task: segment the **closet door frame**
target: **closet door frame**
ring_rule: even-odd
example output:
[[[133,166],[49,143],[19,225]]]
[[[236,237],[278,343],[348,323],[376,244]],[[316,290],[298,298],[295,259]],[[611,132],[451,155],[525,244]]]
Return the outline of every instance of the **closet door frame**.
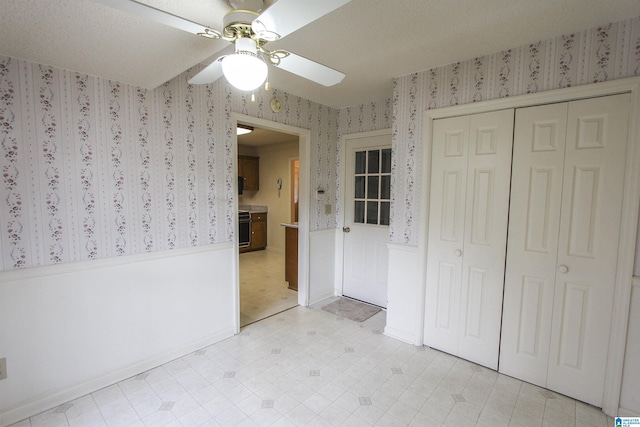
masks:
[[[429,212],[429,198],[431,174],[432,130],[434,120],[457,116],[474,114],[510,108],[517,108],[625,93],[630,93],[631,103],[625,172],[618,262],[616,268],[616,280],[614,285],[613,312],[604,390],[603,411],[612,417],[618,413],[627,333],[638,223],[638,206],[640,206],[640,76],[618,80],[480,102],[425,111],[423,117],[422,175],[430,180],[422,186],[421,201],[421,224],[418,249],[420,258],[426,268]],[[419,337],[424,336],[424,329],[426,270],[420,288],[422,303],[420,316]]]

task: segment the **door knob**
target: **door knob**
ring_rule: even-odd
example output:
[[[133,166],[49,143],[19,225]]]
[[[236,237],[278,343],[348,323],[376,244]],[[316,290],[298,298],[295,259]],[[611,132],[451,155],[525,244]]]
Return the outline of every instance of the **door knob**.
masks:
[[[351,231],[349,227],[343,227],[343,232],[348,233]]]
[[[459,249],[454,252],[454,253],[456,257],[461,257],[462,255],[462,251]]]
[[[559,271],[559,272],[563,273],[567,273],[569,270],[569,268],[565,265],[560,265],[558,269]]]

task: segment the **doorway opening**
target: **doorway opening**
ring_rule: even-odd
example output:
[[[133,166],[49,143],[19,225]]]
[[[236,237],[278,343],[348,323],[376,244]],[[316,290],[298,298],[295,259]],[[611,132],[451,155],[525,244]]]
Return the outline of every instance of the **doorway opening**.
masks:
[[[258,183],[246,186],[238,197],[237,209],[239,214],[248,213],[252,219],[251,242],[248,247],[241,248],[238,254],[238,329],[252,323],[296,306],[307,304],[308,286],[306,259],[308,226],[308,202],[303,195],[308,194],[308,131],[248,116],[234,115],[238,123],[252,127],[255,131],[250,134],[236,137],[235,154],[239,179],[243,179],[241,173],[249,176],[253,172],[242,169],[244,160],[257,163]],[[295,269],[291,270],[291,258],[288,228],[284,225],[296,227]]]

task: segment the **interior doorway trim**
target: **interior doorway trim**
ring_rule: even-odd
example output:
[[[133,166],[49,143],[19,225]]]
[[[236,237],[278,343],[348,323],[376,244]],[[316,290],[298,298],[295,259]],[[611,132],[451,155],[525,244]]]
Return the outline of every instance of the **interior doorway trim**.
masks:
[[[310,180],[309,170],[310,164],[310,130],[237,113],[232,113],[232,128],[237,127],[238,122],[257,127],[298,136],[299,140],[299,155],[300,163],[299,186],[299,215],[298,238],[298,304],[302,306],[308,306],[310,293],[309,268],[309,219],[310,215],[309,208]],[[235,325],[236,333],[239,333],[240,325],[240,297],[239,258],[238,243],[237,240],[234,244],[235,270],[235,287],[234,291],[235,307]],[[233,131],[233,142],[232,152],[234,177],[238,175],[237,164],[238,147],[237,137]],[[237,214],[238,210],[238,199],[236,195],[234,210],[235,232],[238,236]],[[237,195],[237,180],[233,179],[234,194]]]
[[[510,108],[518,108],[626,93],[631,94],[631,109],[628,133],[628,144],[620,235],[619,253],[614,288],[614,306],[604,389],[603,410],[607,415],[616,416],[619,406],[629,313],[632,281],[636,247],[640,198],[640,76],[618,80],[505,98],[426,111],[423,114],[422,177],[430,182],[433,121],[437,119],[487,112]],[[423,274],[417,296],[422,302],[419,318],[418,334],[422,342],[424,334],[425,286],[426,274]],[[423,225],[428,223],[429,185],[423,185],[421,196],[421,216]],[[419,255],[422,263],[426,264],[427,251],[426,244],[428,237],[426,227],[422,226],[419,232]]]

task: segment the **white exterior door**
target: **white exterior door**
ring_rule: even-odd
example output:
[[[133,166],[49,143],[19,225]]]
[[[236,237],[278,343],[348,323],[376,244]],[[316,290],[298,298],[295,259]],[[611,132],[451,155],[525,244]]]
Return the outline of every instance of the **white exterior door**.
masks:
[[[361,137],[351,136],[345,139],[346,147],[346,156],[345,173],[346,177],[344,226],[343,295],[386,308],[387,304],[388,245],[389,231],[391,167],[391,131],[382,133],[365,134]]]
[[[428,345],[497,370],[500,333],[510,176],[513,127],[513,109],[488,113],[444,119],[434,121],[427,255],[426,301],[424,343]]]
[[[629,113],[629,95],[624,94],[554,105],[526,108],[517,111],[514,147],[513,178],[505,288],[504,316],[500,360],[500,371],[551,389],[597,406],[602,406],[619,238]]]

